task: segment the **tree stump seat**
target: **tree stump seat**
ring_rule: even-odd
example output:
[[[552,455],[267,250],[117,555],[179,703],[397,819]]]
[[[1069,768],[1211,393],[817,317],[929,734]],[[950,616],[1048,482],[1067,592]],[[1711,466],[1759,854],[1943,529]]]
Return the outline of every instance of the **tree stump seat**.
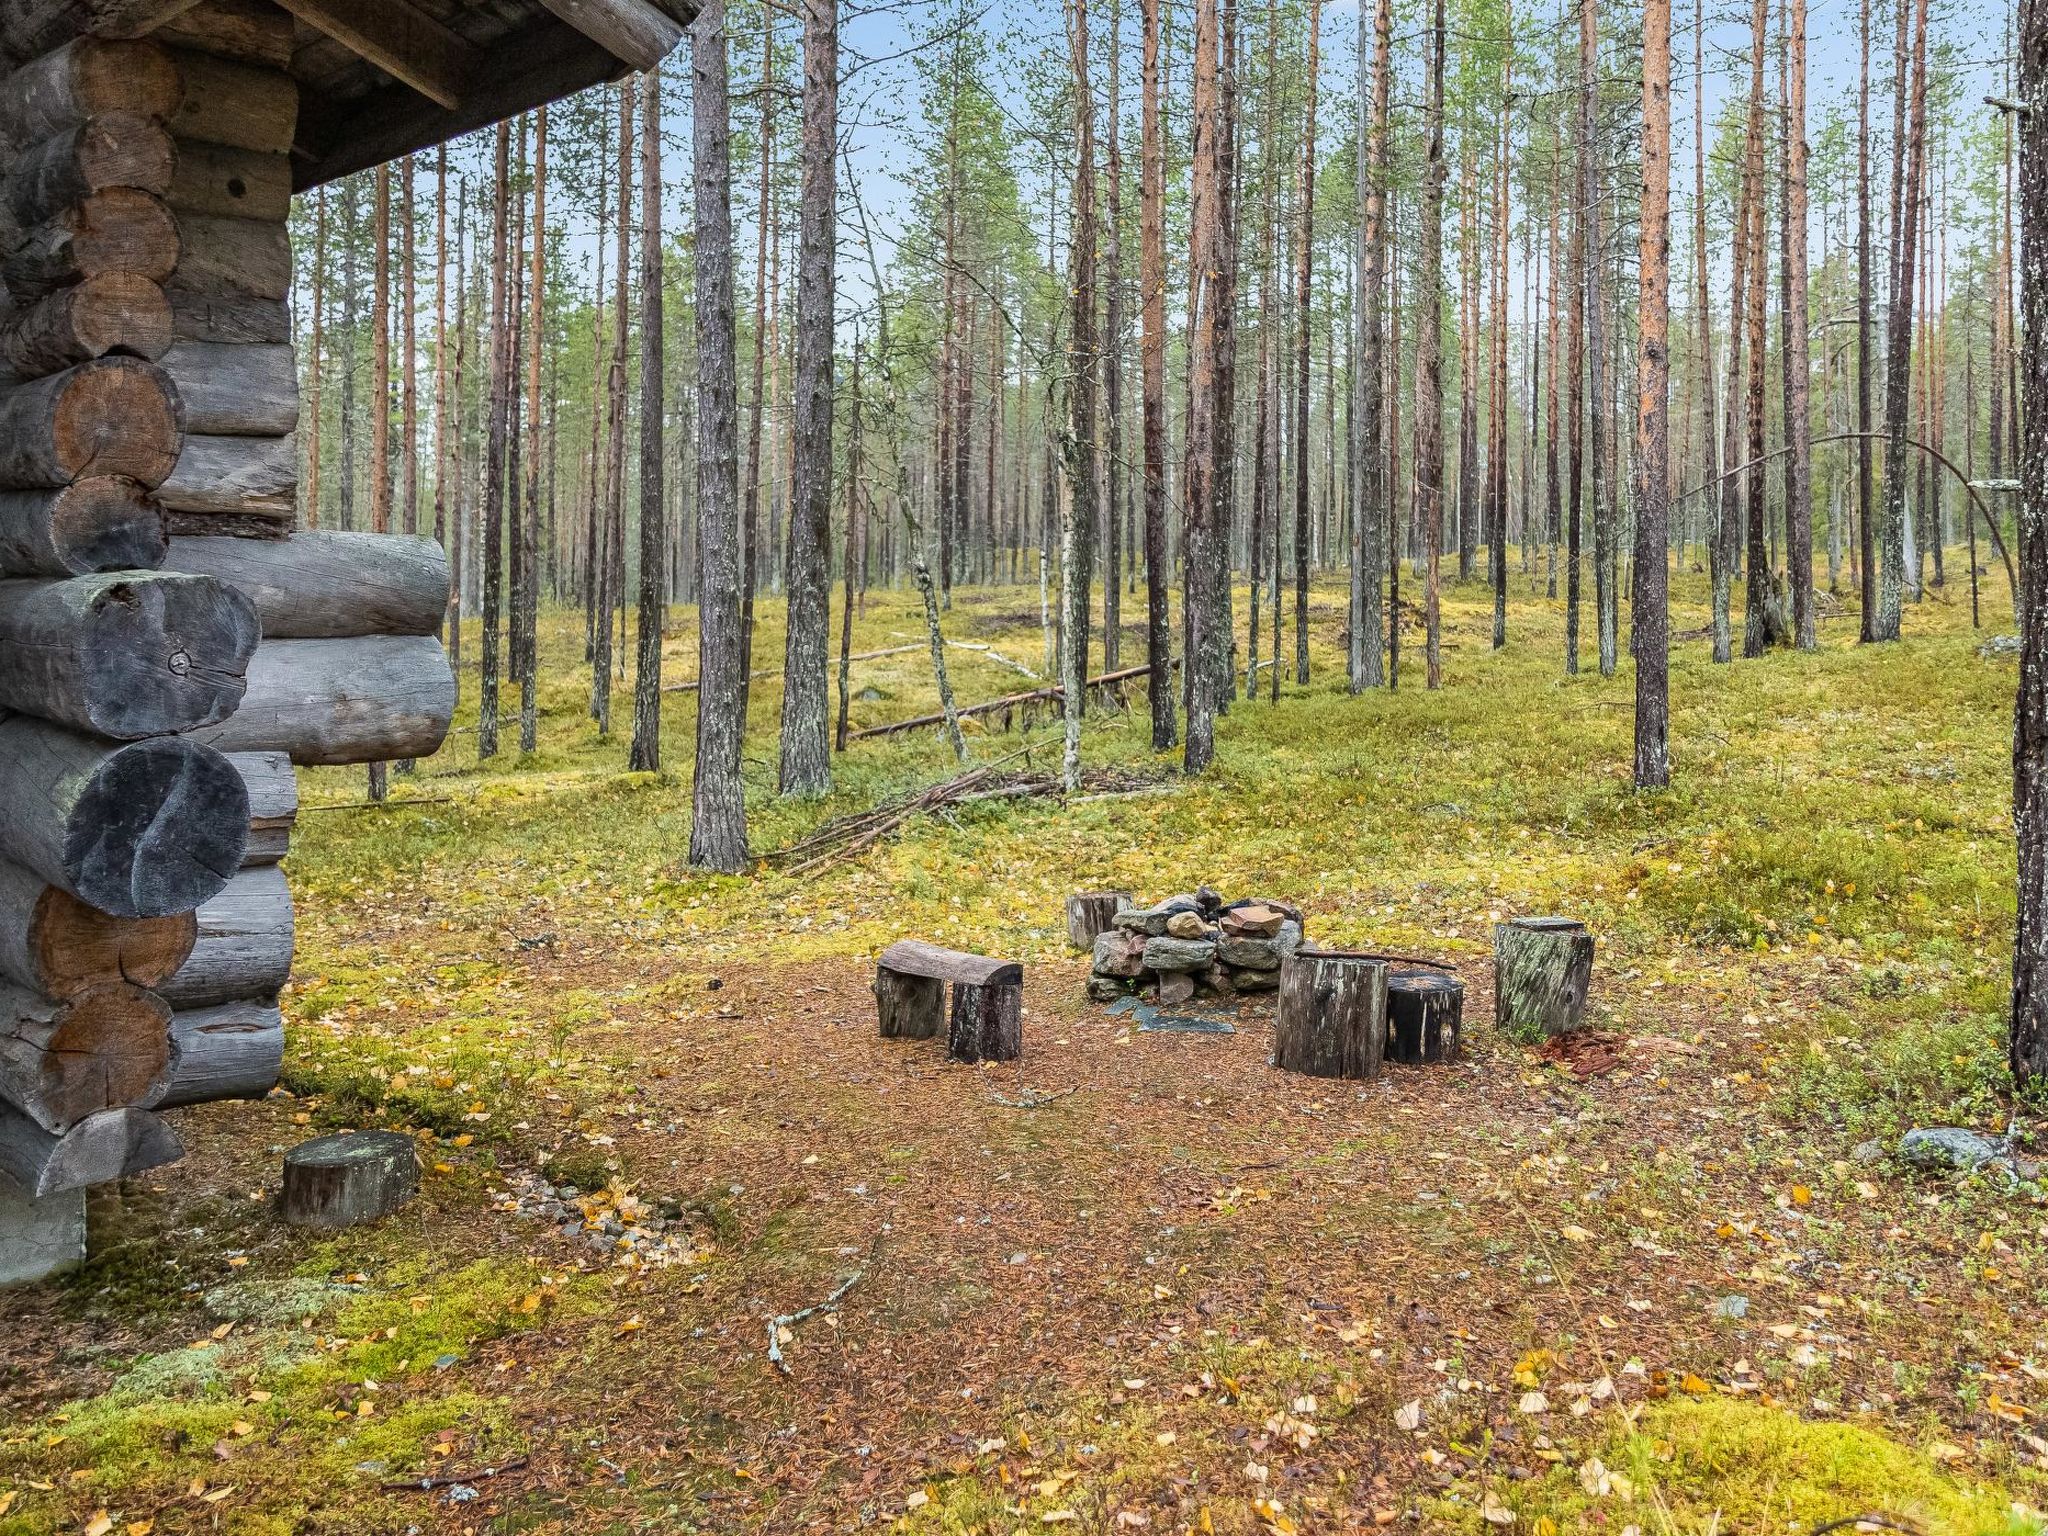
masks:
[[[947,1026],[949,1056],[961,1061],[1010,1061],[1021,1055],[1021,1000],[1023,971],[1020,963],[948,949],[916,940],[901,940],[889,946],[879,957],[873,987],[877,999],[879,1032],[883,1038],[931,1039]],[[949,1017],[944,1001],[947,983],[954,989]]]
[[[1463,982],[1448,972],[1426,968],[1393,968],[1388,975],[1387,1032],[1384,1059],[1398,1064],[1425,1065],[1457,1061],[1461,1047],[1462,1006],[1465,988]]]

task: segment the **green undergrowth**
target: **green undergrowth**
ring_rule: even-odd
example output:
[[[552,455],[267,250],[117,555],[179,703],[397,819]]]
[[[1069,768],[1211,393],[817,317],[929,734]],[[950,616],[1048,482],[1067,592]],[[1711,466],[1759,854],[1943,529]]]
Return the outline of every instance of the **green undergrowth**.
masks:
[[[344,1267],[367,1259],[341,1247],[315,1255],[294,1276],[222,1283],[205,1294],[205,1328],[188,1345],[122,1361],[108,1390],[11,1430],[0,1445],[0,1478],[18,1494],[0,1524],[6,1536],[82,1529],[101,1511],[119,1528],[153,1519],[159,1531],[230,1529],[254,1535],[401,1528],[404,1512],[385,1484],[428,1475],[445,1464],[478,1467],[519,1453],[509,1414],[476,1356],[480,1345],[527,1327],[588,1316],[599,1303],[602,1281],[545,1276],[521,1260],[486,1259],[447,1268],[425,1254],[397,1251],[369,1272]]]
[[[1649,1406],[1603,1442],[1569,1456],[1545,1479],[1520,1483],[1500,1477],[1466,1490],[1458,1501],[1434,1501],[1433,1512],[1453,1528],[1478,1533],[1502,1528],[1482,1515],[1488,1498],[1515,1517],[1515,1531],[1553,1533],[1636,1526],[1648,1536],[1708,1536],[1712,1533],[1799,1532],[1865,1514],[1926,1536],[2036,1536],[2041,1522],[1984,1480],[1945,1470],[1936,1456],[1961,1451],[1937,1439],[1915,1447],[1858,1424],[1805,1419],[1783,1409],[1727,1397],[1679,1398]]]

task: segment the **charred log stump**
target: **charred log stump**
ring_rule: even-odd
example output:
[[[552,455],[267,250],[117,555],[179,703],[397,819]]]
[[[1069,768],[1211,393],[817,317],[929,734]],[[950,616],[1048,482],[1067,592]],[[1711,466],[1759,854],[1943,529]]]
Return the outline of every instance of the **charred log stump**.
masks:
[[[1325,951],[1301,950],[1282,963],[1275,1015],[1272,1065],[1285,1070],[1327,1078],[1368,1079],[1378,1077],[1384,1057],[1387,1031],[1388,967],[1382,960]]]
[[[1116,913],[1132,905],[1130,893],[1118,891],[1073,893],[1066,898],[1066,916],[1068,940],[1071,947],[1079,951],[1091,951],[1098,936],[1112,928]]]
[[[1496,1024],[1508,1034],[1522,1039],[1570,1033],[1582,1026],[1592,973],[1594,940],[1581,921],[1566,918],[1529,916],[1496,925],[1494,939]]]
[[[279,1214],[288,1225],[328,1229],[345,1228],[376,1220],[404,1206],[418,1191],[418,1157],[412,1138],[396,1132],[371,1131],[320,1137],[300,1144],[286,1154]]]
[[[999,983],[982,985],[959,982],[954,984],[948,1046],[949,1057],[964,1062],[1016,1060],[1021,1054],[1021,983]]]
[[[1388,1031],[1385,1059],[1402,1064],[1435,1064],[1456,1061],[1460,1053],[1464,984],[1456,978],[1438,971],[1397,969],[1388,974]]]

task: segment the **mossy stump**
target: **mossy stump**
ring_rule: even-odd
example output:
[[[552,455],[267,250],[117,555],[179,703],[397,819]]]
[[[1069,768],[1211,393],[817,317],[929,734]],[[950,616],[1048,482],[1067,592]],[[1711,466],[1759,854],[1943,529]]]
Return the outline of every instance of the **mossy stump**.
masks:
[[[1494,934],[1496,1024],[1510,1036],[1523,1039],[1571,1033],[1584,1025],[1594,957],[1594,940],[1582,921],[1558,917],[1525,917],[1498,924]]]

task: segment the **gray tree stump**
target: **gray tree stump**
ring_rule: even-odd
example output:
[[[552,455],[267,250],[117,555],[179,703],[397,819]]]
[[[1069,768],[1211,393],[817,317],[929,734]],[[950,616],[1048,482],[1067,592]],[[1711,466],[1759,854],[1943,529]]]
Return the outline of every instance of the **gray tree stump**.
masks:
[[[965,1062],[1015,1060],[1021,1055],[1021,984],[1009,983],[973,984],[958,982],[954,983],[948,1048],[951,1058]]]
[[[400,1208],[418,1192],[418,1157],[412,1138],[396,1132],[374,1131],[321,1137],[302,1143],[286,1153],[279,1213],[288,1225],[328,1229],[342,1228],[374,1221]]]
[[[1595,942],[1582,922],[1569,918],[1527,917],[1496,925],[1494,939],[1496,1024],[1508,1034],[1519,1037],[1552,1036],[1571,1032],[1581,1027],[1590,986]]]
[[[906,974],[888,970],[878,970],[873,982],[873,990],[877,1000],[879,1031],[881,1038],[928,1039],[940,1034],[945,1018],[945,982],[939,979]]]
[[[1371,1079],[1378,1076],[1384,1058],[1387,1029],[1388,967],[1384,961],[1334,952],[1303,950],[1287,957],[1281,967],[1274,1027],[1272,1064],[1284,1070],[1328,1078]]]
[[[1066,915],[1068,939],[1071,947],[1081,951],[1091,950],[1098,935],[1112,928],[1116,913],[1133,904],[1129,893],[1119,891],[1076,892],[1066,898]]]
[[[1388,1033],[1385,1059],[1402,1064],[1435,1064],[1455,1061],[1460,1053],[1464,984],[1453,976],[1433,970],[1392,970],[1388,978]]]

